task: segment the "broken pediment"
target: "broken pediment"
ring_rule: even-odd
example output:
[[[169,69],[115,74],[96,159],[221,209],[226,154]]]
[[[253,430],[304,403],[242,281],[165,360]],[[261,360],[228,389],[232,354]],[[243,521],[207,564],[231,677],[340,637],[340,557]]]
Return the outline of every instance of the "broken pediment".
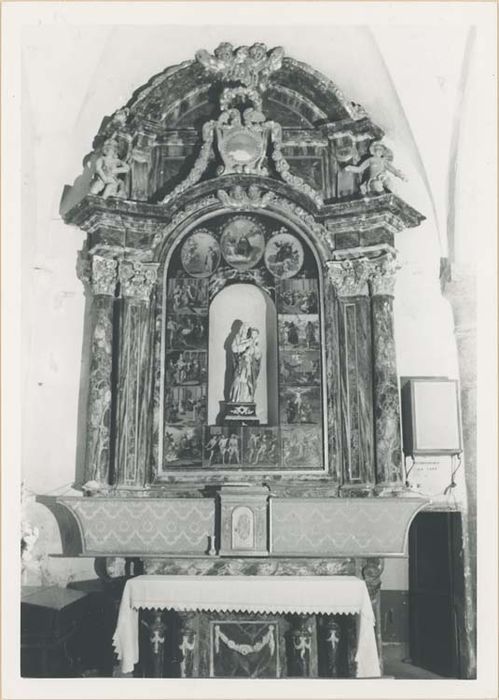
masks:
[[[364,161],[370,157],[369,147],[383,136],[382,130],[371,122],[362,108],[347,99],[332,81],[305,64],[286,56],[282,47],[269,48],[260,43],[237,47],[224,42],[212,53],[200,48],[193,60],[168,68],[137,90],[127,104],[105,119],[93,143],[93,151],[85,157],[83,173],[65,193],[61,210],[63,214],[87,194],[158,203],[169,201],[189,186],[224,173],[242,173],[265,175],[284,181],[303,192],[316,203],[362,195],[361,185],[369,176]],[[381,189],[389,192],[387,176]]]

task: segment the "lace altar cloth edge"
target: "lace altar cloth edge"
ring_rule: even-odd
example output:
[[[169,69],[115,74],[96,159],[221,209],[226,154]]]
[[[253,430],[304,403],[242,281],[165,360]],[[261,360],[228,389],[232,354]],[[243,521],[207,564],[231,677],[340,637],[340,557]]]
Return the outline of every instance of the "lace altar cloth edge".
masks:
[[[239,612],[283,614],[287,613],[310,614],[358,614],[357,677],[380,677],[380,670],[374,631],[375,619],[366,585],[363,580],[352,576],[162,576],[145,575],[131,579],[126,583],[120,606],[117,625],[113,638],[113,644],[124,673],[130,673],[139,659],[138,630],[138,609],[174,609],[182,611]]]

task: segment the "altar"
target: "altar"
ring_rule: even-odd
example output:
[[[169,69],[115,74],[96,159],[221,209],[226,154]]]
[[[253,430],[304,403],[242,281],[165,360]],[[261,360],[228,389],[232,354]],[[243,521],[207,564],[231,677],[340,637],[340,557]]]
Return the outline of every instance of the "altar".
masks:
[[[201,48],[192,59],[166,69],[101,124],[86,179],[79,179],[65,202],[64,220],[88,234],[77,265],[88,299],[88,371],[82,496],[58,496],[56,506],[64,511],[73,552],[97,559],[104,581],[127,576],[114,641],[122,672],[155,677],[379,677],[383,666],[379,592],[385,557],[406,557],[408,525],[426,500],[408,492],[402,459],[399,398],[393,311],[397,254],[394,237],[405,228],[418,226],[424,217],[391,191],[391,177],[401,177],[380,129],[357,104],[348,100],[328,77],[287,55],[282,47],[222,45],[211,53]]]
[[[224,677],[228,675],[281,677],[290,675],[306,677],[340,676],[340,647],[344,645],[339,616],[355,616],[355,630],[354,675],[359,678],[380,677],[380,670],[374,630],[375,619],[366,585],[361,579],[349,576],[324,577],[318,576],[201,577],[197,576],[145,576],[130,579],[125,585],[113,642],[123,673],[130,673],[140,661],[143,673],[163,678],[171,664],[168,654],[178,661],[181,677],[200,675],[200,659],[208,658],[208,677]],[[184,623],[179,631],[169,630],[167,611],[184,613]],[[322,642],[325,647],[322,651],[328,661],[319,668],[313,653]],[[140,637],[141,627],[145,628],[147,649],[141,650]],[[208,613],[200,618],[192,614],[197,612]],[[170,633],[175,636],[174,644],[169,639]]]

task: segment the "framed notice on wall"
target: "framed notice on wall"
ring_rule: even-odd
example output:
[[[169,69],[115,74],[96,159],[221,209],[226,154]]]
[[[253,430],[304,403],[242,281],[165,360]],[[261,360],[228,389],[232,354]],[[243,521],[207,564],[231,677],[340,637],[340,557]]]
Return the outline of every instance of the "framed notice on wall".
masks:
[[[458,385],[457,380],[438,377],[405,377],[401,379],[402,389],[402,413],[403,443],[404,453],[411,456],[420,455],[457,454],[462,451],[462,445],[460,421]]]

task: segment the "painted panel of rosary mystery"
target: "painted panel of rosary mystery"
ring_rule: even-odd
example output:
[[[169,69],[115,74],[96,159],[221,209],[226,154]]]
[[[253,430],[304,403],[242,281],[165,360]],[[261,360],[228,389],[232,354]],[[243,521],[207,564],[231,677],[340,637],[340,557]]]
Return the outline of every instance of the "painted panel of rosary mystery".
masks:
[[[292,469],[315,468],[320,466],[322,459],[322,432],[320,426],[291,426],[281,428],[281,457],[287,468]]]
[[[161,386],[156,388],[163,430],[159,448],[159,477],[200,468],[203,473],[240,470],[246,472],[324,470],[323,443],[323,371],[322,367],[320,281],[317,261],[308,243],[292,229],[266,215],[251,212],[217,215],[192,228],[173,249],[165,271],[162,309],[158,321],[163,327]],[[288,432],[288,426],[296,432],[293,437]]]
[[[280,407],[281,413],[281,424],[319,424],[321,420],[321,399],[319,387],[301,387],[283,387],[281,390]]]
[[[280,376],[282,384],[289,386],[320,386],[321,376],[321,369],[320,352],[316,350],[297,352],[285,350],[280,353]]]
[[[179,277],[168,281],[168,300],[173,314],[202,314],[207,315],[208,311],[208,279],[187,278]]]
[[[200,467],[202,459],[202,428],[189,426],[175,427],[170,425],[166,427],[164,434],[164,444],[165,458],[170,465],[175,466],[191,467],[196,465]]]

